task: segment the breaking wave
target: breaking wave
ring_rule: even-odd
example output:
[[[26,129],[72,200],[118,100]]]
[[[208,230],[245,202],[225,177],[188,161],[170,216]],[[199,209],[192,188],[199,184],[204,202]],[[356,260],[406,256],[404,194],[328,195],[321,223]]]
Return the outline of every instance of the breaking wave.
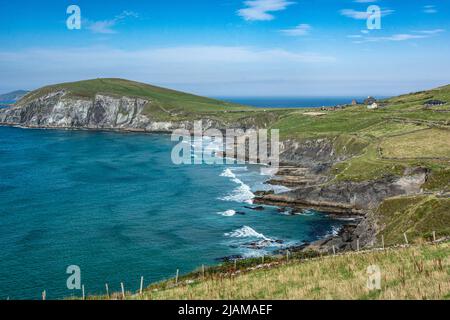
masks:
[[[244,227],[235,230],[229,233],[225,233],[225,236],[233,238],[256,238],[270,241],[273,239],[268,238],[264,235],[261,233],[259,233],[252,228],[248,226],[242,226]]]
[[[226,217],[230,217],[235,215],[236,213],[236,211],[234,210],[229,210],[222,212],[218,212],[218,214]]]
[[[227,201],[232,201],[242,203],[242,202],[252,204],[255,197],[254,193],[251,190],[251,188],[236,176],[231,168],[227,168],[222,172],[221,177],[226,177],[238,185],[229,195],[219,198],[220,200]],[[236,170],[236,168],[233,169]]]

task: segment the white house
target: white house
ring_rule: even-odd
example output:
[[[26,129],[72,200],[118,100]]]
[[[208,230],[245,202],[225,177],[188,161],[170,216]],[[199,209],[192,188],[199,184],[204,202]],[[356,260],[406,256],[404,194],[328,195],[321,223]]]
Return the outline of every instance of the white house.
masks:
[[[377,103],[373,103],[367,106],[367,108],[371,110],[376,109],[378,109],[378,104]]]

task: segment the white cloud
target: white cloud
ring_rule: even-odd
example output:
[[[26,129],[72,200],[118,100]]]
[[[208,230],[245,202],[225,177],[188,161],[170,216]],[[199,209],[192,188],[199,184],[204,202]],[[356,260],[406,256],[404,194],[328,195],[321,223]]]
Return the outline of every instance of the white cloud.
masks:
[[[444,32],[446,31],[443,29],[434,29],[432,30],[424,30],[417,31],[415,32],[428,35],[432,35]]]
[[[87,29],[94,33],[107,34],[112,34],[117,33],[117,31],[113,29],[116,25],[127,18],[137,18],[138,14],[135,13],[130,11],[123,11],[122,13],[109,20],[95,21],[85,20],[83,24],[87,25]]]
[[[369,15],[366,11],[359,11],[352,9],[343,9],[339,11],[341,15],[346,17],[358,20],[364,20],[368,19]],[[386,9],[381,11],[381,16],[387,16],[394,13],[395,11],[391,9]]]
[[[438,12],[438,9],[437,11],[436,6],[432,5],[425,5],[423,8],[423,12],[429,14],[433,14]]]
[[[359,3],[373,3],[378,1],[376,0],[354,0],[354,2]]]
[[[307,35],[312,28],[311,27],[309,24],[299,24],[298,26],[294,27],[295,28],[281,30],[282,33],[289,36],[303,36]]]
[[[250,0],[244,2],[245,8],[238,10],[238,15],[242,17],[248,21],[264,21],[273,20],[274,18],[273,14],[270,13],[284,10],[290,5],[296,3],[285,0]]]
[[[440,33],[446,31],[442,29],[435,29],[433,30],[426,30],[416,31],[412,33],[408,33],[394,34],[389,36],[385,36],[373,37],[368,36],[360,38],[361,40],[354,41],[356,43],[372,42],[393,41],[404,41],[418,39],[424,39]],[[351,37],[353,36],[348,36]],[[352,37],[355,38],[357,37]]]
[[[355,39],[363,38],[363,36],[361,35],[349,35],[346,37],[350,38]]]

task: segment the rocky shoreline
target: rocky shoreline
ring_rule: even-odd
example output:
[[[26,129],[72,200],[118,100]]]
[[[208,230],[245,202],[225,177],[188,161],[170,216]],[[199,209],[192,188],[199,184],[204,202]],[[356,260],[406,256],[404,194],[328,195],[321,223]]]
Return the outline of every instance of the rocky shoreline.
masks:
[[[378,228],[375,210],[384,199],[396,196],[422,194],[421,186],[427,180],[428,170],[419,167],[405,172],[403,177],[388,177],[378,180],[359,182],[344,182],[330,183],[332,177],[327,177],[322,174],[315,176],[311,173],[313,169],[290,165],[281,166],[278,174],[266,183],[275,184],[279,181],[281,186],[296,186],[290,191],[279,194],[272,192],[259,192],[254,200],[255,205],[272,205],[291,209],[293,213],[308,209],[313,209],[327,214],[337,219],[343,219],[351,221],[344,225],[337,235],[329,236],[311,243],[284,249],[294,252],[312,250],[322,252],[347,251],[374,245]]]

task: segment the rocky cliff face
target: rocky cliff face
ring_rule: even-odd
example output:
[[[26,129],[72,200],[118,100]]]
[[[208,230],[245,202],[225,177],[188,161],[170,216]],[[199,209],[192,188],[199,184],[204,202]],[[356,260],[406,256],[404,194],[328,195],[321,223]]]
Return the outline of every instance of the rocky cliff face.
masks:
[[[123,97],[119,98],[105,95],[97,94],[94,99],[85,99],[68,97],[65,91],[59,91],[50,93],[38,99],[25,103],[20,103],[14,107],[0,110],[0,124],[9,125],[17,125],[29,127],[48,128],[95,129],[127,130],[153,132],[170,132],[176,129],[191,129],[193,124],[189,122],[158,121],[143,113],[145,107],[153,102],[139,98]],[[205,119],[204,124],[208,127],[212,127],[216,124]]]

